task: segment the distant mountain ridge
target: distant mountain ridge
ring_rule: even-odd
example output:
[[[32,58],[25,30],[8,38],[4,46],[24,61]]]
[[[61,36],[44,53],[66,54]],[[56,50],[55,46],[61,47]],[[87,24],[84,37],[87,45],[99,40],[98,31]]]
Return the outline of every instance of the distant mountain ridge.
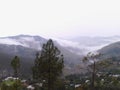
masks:
[[[23,35],[16,35],[18,36],[2,37],[0,39],[0,61],[1,67],[6,66],[7,69],[10,69],[10,62],[12,58],[16,55],[18,55],[21,59],[23,67],[21,68],[23,72],[25,72],[25,68],[24,70],[25,67],[29,73],[31,72],[30,69],[32,66],[34,62],[36,52],[40,51],[42,49],[42,45],[47,42],[47,39],[39,36]],[[98,37],[94,38],[90,37],[84,37],[80,38],[79,36],[78,40],[65,40],[53,38],[54,43],[63,54],[65,58],[65,70],[64,72],[68,74],[77,73],[81,72],[82,71],[78,69],[82,66],[83,67],[84,67],[81,60],[82,60],[82,57],[88,53],[90,51],[96,51],[102,48],[104,49],[103,47],[108,45],[114,42],[116,42],[120,40],[120,37],[116,36],[118,37],[114,36],[116,37]]]
[[[19,35],[17,36],[12,36],[8,37],[0,38],[0,43],[2,44],[15,45],[21,45],[21,46],[35,49],[41,49],[43,42],[44,44],[47,40],[39,36],[35,36],[25,35]]]
[[[26,67],[28,72],[30,72],[30,68],[31,68],[34,62],[35,56],[36,53],[42,49],[42,45],[47,42],[47,39],[37,36],[21,35],[17,35],[19,36],[8,37],[0,38],[0,52],[2,56],[0,56],[0,64],[4,64],[2,65],[6,66],[6,70],[10,69],[10,62],[15,55],[19,56],[21,58],[22,64],[23,65],[21,69],[25,72],[24,70],[25,70],[24,68]],[[69,68],[70,72],[72,68],[75,64],[80,63],[80,56],[75,54],[75,53],[70,52],[70,51],[65,48],[61,46],[55,41],[54,40],[55,45],[59,48],[62,53],[63,53],[65,60],[64,60],[66,68]]]
[[[79,55],[83,54],[83,55],[91,51],[97,50],[102,48],[103,47],[115,42],[120,41],[120,36],[112,36],[110,37],[79,37],[72,39],[67,40],[65,39],[59,39],[53,38],[54,41],[61,46],[66,48],[70,51],[74,53],[76,52]],[[48,39],[39,36],[23,35],[16,35],[18,36],[13,36],[0,38],[0,44],[16,45],[20,45],[24,47],[32,48],[38,50],[38,49],[40,50],[42,46],[42,44],[46,42],[47,40]]]

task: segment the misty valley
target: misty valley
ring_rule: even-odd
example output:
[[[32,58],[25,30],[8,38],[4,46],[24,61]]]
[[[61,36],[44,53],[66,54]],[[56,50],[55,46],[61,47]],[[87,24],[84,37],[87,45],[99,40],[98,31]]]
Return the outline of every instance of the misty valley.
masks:
[[[67,39],[60,39],[56,38],[52,39],[47,39],[40,36],[22,35],[16,35],[18,36],[1,37],[0,40],[0,90],[120,90],[120,41],[120,36],[102,37],[88,37],[84,36],[75,38]]]

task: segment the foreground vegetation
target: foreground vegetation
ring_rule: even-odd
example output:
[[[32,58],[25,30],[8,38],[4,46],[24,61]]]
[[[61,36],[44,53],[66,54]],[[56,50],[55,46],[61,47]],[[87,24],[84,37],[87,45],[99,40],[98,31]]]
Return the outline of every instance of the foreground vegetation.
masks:
[[[91,85],[91,76],[87,76],[87,77],[83,75],[71,75],[65,77],[67,78],[63,79],[60,79],[56,81],[55,86],[56,86],[54,90],[120,90],[120,75],[116,75],[108,74],[109,73],[104,74],[100,72],[100,73],[96,75],[95,81],[95,85],[94,89]],[[14,78],[12,77],[8,77],[10,78],[7,78],[0,83],[0,85],[1,89],[0,90],[31,90],[30,87],[34,89],[33,90],[47,90],[47,86],[45,85],[47,84],[44,80],[41,84],[37,82],[26,80],[24,83],[23,80]],[[80,78],[81,77],[83,78]]]

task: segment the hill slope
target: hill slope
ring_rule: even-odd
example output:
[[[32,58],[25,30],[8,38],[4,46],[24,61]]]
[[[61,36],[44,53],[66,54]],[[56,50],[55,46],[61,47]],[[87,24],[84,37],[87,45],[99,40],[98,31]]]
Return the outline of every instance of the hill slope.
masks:
[[[53,39],[55,46],[57,46],[60,50],[64,56],[65,67],[64,72],[66,74],[70,74],[84,72],[84,70],[80,70],[81,66],[83,68],[85,67],[81,61],[83,56],[90,51],[98,50],[99,48],[100,50],[98,51],[102,53],[103,53],[105,57],[114,56],[120,56],[120,46],[119,48],[120,42],[115,43],[115,44],[108,45],[109,43],[117,41],[120,39],[120,37],[116,37],[104,38],[99,37],[97,38],[84,37],[79,40],[79,38],[77,42],[76,40],[71,41],[69,40]],[[11,69],[10,64],[10,62],[15,55],[19,56],[21,60],[22,66],[21,71],[26,73],[26,71],[29,73],[32,71],[30,70],[34,62],[36,52],[40,51],[44,42],[45,44],[47,41],[48,40],[39,36],[21,35],[19,35],[17,36],[6,37],[0,38],[0,71],[2,72],[5,70],[7,70],[9,73]],[[100,48],[103,47],[103,48],[101,49],[100,49]],[[109,46],[105,46],[106,45],[107,45]]]
[[[117,43],[113,43],[107,46],[106,46],[99,50],[99,52],[103,54],[105,56],[107,57],[105,58],[110,57],[120,57],[120,42],[115,42]]]
[[[35,56],[35,55],[39,50],[39,53],[41,49],[43,44],[47,42],[47,39],[41,38],[43,37],[36,36],[22,35],[18,35],[20,36],[16,36],[10,37],[0,38],[0,59],[1,71],[2,73],[5,69],[6,71],[7,72],[12,70],[10,66],[10,63],[12,59],[15,55],[19,56],[21,61],[21,70],[22,72],[20,73],[28,73],[28,75],[31,71],[31,68],[34,62]],[[74,53],[69,51],[70,50],[63,47],[60,45],[55,41],[54,42],[54,43],[60,50],[63,54],[64,56],[65,68],[69,68],[69,70],[67,69],[69,72],[74,72],[74,73],[76,72],[71,69],[73,69],[75,65],[80,63],[80,57],[82,57]],[[66,71],[65,73],[67,73]]]

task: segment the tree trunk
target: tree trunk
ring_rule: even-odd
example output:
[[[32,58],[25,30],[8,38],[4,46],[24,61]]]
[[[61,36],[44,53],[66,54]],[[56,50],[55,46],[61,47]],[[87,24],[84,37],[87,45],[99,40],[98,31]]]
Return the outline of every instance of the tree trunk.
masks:
[[[93,68],[92,79],[92,86],[93,90],[94,90],[95,86],[95,60],[93,64]]]

